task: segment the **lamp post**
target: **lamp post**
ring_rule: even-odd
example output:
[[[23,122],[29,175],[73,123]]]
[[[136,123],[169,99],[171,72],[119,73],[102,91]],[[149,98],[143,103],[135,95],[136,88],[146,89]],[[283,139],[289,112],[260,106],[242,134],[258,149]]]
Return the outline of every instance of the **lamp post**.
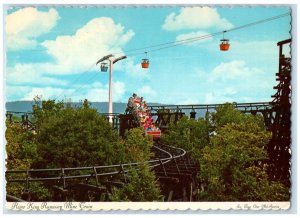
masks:
[[[113,62],[110,58],[109,61],[110,62],[109,69],[109,89],[108,104],[109,121],[111,124],[112,122],[112,118],[111,114],[113,113],[113,107],[112,92],[112,76],[113,66]]]
[[[105,56],[98,60],[96,64],[100,63],[106,60],[108,60],[110,62],[109,69],[109,93],[108,102],[108,106],[109,122],[112,123],[113,104],[112,95],[112,80],[113,68],[113,64],[114,64],[120,60],[127,58],[126,56],[122,56],[116,59],[110,58],[114,56],[111,54],[106,56]]]

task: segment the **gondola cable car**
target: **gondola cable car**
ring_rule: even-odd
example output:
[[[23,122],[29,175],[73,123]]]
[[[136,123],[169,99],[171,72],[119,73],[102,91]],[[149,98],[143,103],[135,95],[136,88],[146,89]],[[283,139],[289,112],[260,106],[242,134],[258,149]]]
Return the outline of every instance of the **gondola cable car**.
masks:
[[[221,44],[220,42],[220,50],[223,51],[228,51],[230,47],[229,40],[230,39],[225,39],[224,37],[224,33],[227,31],[223,31],[223,39],[220,40]]]
[[[142,68],[149,68],[149,59],[147,59],[147,52],[145,52],[146,56],[146,58],[142,59],[142,60],[141,64]]]
[[[101,68],[101,72],[107,72],[108,68],[108,64],[106,63],[101,63],[100,70]]]

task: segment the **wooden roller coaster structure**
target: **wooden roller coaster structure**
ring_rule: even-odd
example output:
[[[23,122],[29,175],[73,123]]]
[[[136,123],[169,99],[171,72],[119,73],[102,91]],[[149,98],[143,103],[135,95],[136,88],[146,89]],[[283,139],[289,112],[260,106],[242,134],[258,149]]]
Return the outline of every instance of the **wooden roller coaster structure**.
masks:
[[[7,201],[11,202],[20,201],[31,201],[35,191],[30,189],[30,185],[35,182],[43,182],[45,186],[50,187],[54,193],[54,197],[53,201],[105,201],[109,200],[109,195],[114,187],[124,187],[130,180],[129,173],[133,170],[139,170],[138,166],[146,164],[154,171],[157,179],[163,187],[161,187],[165,197],[163,200],[171,201],[175,199],[178,200],[192,201],[195,194],[192,187],[195,187],[195,178],[198,168],[196,163],[186,158],[186,151],[182,149],[162,144],[156,142],[152,149],[155,154],[155,158],[149,161],[132,163],[124,163],[105,166],[80,167],[72,168],[37,169],[15,170],[6,171],[6,179],[8,183],[24,183],[24,189],[22,195],[19,197],[7,195]],[[179,186],[182,188],[180,192],[175,189]],[[188,189],[186,189],[184,184],[188,184]],[[168,186],[165,185],[167,181]]]

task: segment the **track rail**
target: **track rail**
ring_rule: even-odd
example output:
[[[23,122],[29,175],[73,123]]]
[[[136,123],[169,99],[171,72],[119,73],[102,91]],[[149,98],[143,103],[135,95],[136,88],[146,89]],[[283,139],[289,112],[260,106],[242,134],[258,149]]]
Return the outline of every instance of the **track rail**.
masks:
[[[196,118],[196,113],[200,112],[200,117],[207,112],[215,111],[218,106],[225,105],[223,104],[200,104],[198,105],[149,105],[148,108],[151,112],[151,116],[157,118],[158,120],[155,121],[161,127],[162,124],[160,120],[161,119],[165,120],[167,117],[160,117],[166,115],[168,116],[171,113],[181,113],[181,115],[188,113],[190,113],[191,118]],[[273,102],[254,102],[250,103],[233,103],[233,106],[242,112],[247,113],[265,113],[271,111],[273,107],[277,104]],[[33,113],[31,112],[10,111],[6,111],[6,118],[11,122],[15,122],[22,123],[23,127],[30,130],[34,130],[35,128],[32,122]],[[112,125],[115,130],[120,130],[124,128],[120,125],[121,120],[119,116],[123,114],[113,113],[98,113],[101,115],[105,116],[107,119],[112,118]],[[13,120],[13,115],[22,118],[22,120]],[[161,118],[159,120],[158,116]],[[163,126],[167,125],[165,123]]]
[[[209,111],[210,110],[214,110],[219,106],[225,105],[223,104],[199,104],[197,105],[148,105],[149,110],[152,112],[156,112],[159,110],[164,109],[168,109],[176,111],[185,110],[205,110]],[[253,102],[251,103],[233,103],[233,106],[238,109],[242,111],[262,110],[271,109],[275,103],[271,102]],[[6,111],[7,116],[11,114],[20,115],[27,115],[32,116],[33,114],[34,113],[30,112],[10,111]],[[116,117],[120,114],[116,113],[98,113],[105,116],[114,116]]]
[[[196,105],[164,105],[148,106],[148,107],[152,113],[157,111],[166,109],[174,111],[189,110],[193,111],[196,110],[204,110],[208,111],[210,110],[214,110],[218,107],[223,105],[225,104],[200,104]],[[242,111],[262,110],[269,109],[273,106],[272,105],[270,102],[255,102],[251,103],[233,103],[233,106],[238,109]]]
[[[167,157],[157,158],[143,162],[128,163],[116,164],[104,166],[77,167],[65,168],[39,169],[10,170],[6,171],[6,179],[8,183],[13,182],[21,183],[20,182],[25,183],[25,189],[29,189],[29,182],[46,181],[61,181],[65,188],[67,180],[74,179],[82,179],[95,178],[96,181],[98,181],[98,177],[105,176],[111,176],[119,174],[125,174],[131,170],[135,169],[139,166],[144,164],[148,164],[152,168],[163,165],[171,161],[182,157],[186,154],[185,150],[171,146],[160,144],[159,145],[155,145],[152,147],[158,151],[155,152],[159,153],[159,156],[165,156]],[[82,172],[87,172],[84,174],[79,174],[80,170]],[[35,176],[36,173],[40,176]]]

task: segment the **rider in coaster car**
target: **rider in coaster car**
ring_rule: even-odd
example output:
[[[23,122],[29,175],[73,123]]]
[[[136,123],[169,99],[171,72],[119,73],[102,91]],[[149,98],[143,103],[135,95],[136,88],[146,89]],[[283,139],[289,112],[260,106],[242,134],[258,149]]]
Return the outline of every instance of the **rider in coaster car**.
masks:
[[[128,100],[127,107],[125,111],[125,113],[132,112],[132,111],[134,107],[134,100],[137,96],[134,92],[132,96],[132,98],[131,96]]]

